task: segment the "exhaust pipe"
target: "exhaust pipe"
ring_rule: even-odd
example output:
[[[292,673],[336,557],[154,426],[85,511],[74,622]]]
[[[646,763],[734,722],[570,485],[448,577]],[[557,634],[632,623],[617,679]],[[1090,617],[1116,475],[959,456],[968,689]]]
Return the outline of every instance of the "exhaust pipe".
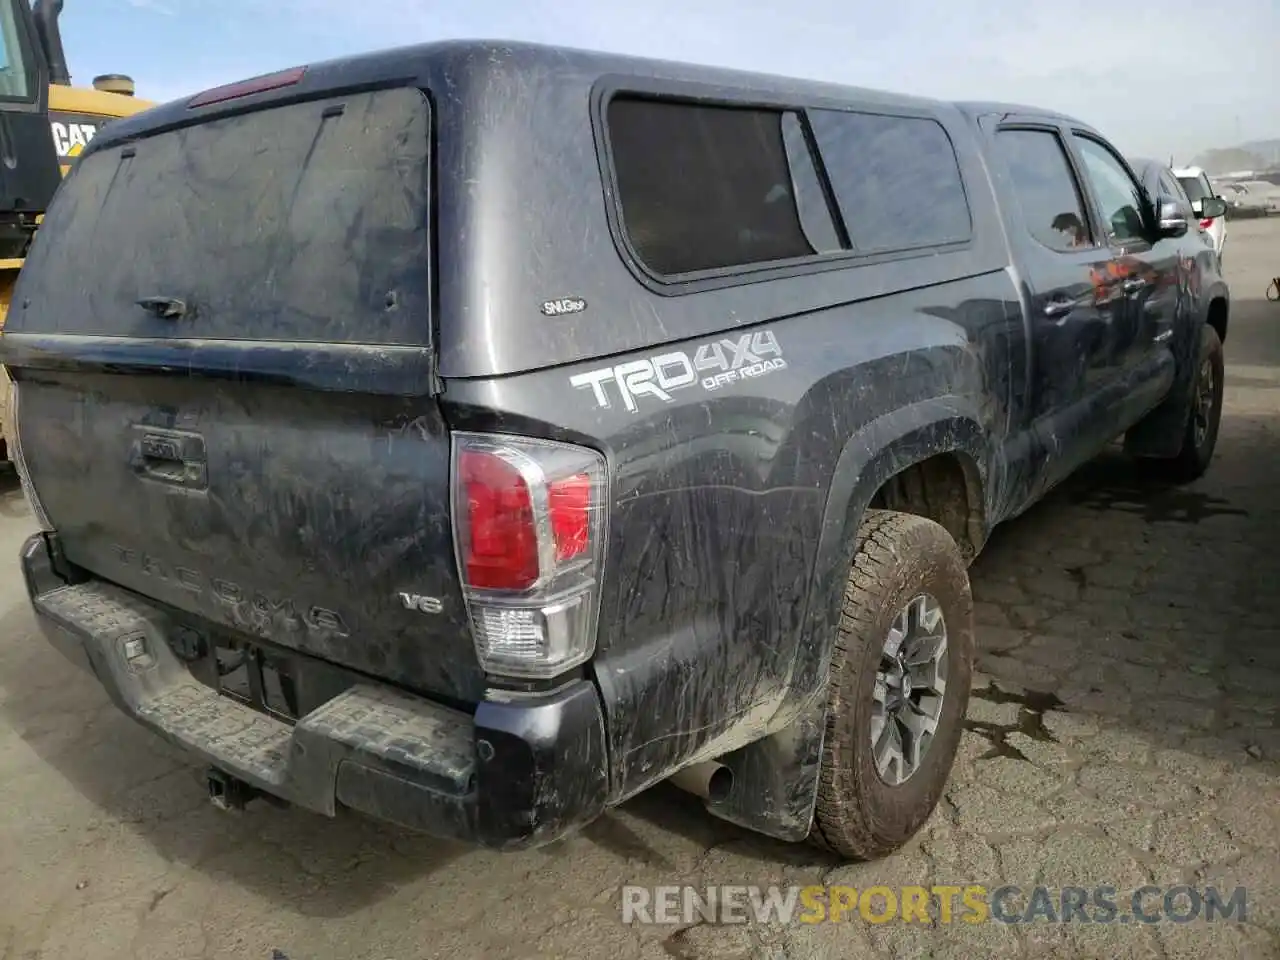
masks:
[[[49,82],[54,85],[69,86],[71,81],[59,28],[58,21],[62,11],[64,0],[35,0],[32,11],[38,41],[46,59],[49,70]]]
[[[104,74],[94,78],[92,82],[95,90],[133,97],[135,93],[135,83],[132,78],[122,74]]]
[[[734,776],[731,769],[715,761],[704,761],[679,770],[669,778],[670,782],[677,787],[700,797],[709,802],[721,802],[727,798],[732,789]]]

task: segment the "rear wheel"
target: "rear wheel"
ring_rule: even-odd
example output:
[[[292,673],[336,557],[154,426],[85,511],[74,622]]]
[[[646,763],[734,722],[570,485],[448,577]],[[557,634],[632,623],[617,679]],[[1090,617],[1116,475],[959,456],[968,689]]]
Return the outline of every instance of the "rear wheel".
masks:
[[[1219,431],[1224,392],[1224,361],[1222,345],[1216,330],[1206,323],[1202,327],[1190,408],[1179,454],[1168,463],[1175,479],[1186,482],[1197,479],[1207,470],[1214,452]]]
[[[972,603],[966,565],[958,546],[942,526],[927,519],[899,512],[869,510],[858,531],[856,555],[846,587],[842,614],[831,665],[827,720],[812,841],[849,859],[872,859],[886,856],[907,842],[929,818],[942,795],[953,765],[969,696],[973,651]]]

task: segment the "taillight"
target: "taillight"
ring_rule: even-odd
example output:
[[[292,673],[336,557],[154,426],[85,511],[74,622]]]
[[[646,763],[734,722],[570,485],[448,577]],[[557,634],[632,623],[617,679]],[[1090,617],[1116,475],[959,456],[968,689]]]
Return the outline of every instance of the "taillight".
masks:
[[[1213,224],[1215,218],[1209,218],[1200,220],[1200,225],[1201,229],[1208,230]]]
[[[608,474],[601,454],[579,446],[506,436],[457,432],[453,435],[453,519],[459,570],[479,659],[487,673],[518,677],[553,677],[587,660],[594,651],[600,569],[603,562]]]
[[[555,542],[557,562],[569,561],[584,554],[590,548],[590,534],[592,481],[588,474],[582,473],[550,483],[548,494],[549,511],[552,534]]]
[[[458,462],[458,480],[465,498],[467,536],[462,544],[466,583],[477,588],[522,590],[532,586],[538,578],[539,568],[537,535],[530,486],[518,468],[497,454],[478,450],[462,450]]]

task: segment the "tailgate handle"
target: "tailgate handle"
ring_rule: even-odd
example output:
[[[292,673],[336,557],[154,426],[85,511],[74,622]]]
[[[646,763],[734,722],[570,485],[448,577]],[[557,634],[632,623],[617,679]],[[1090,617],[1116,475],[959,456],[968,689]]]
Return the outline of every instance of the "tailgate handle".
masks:
[[[207,489],[207,466],[204,439],[197,434],[182,431],[160,430],[153,428],[137,428],[136,438],[130,449],[130,465],[136,474],[147,479],[191,489]]]
[[[143,297],[136,301],[137,305],[160,318],[174,320],[180,319],[187,314],[187,304],[182,299],[162,296]]]

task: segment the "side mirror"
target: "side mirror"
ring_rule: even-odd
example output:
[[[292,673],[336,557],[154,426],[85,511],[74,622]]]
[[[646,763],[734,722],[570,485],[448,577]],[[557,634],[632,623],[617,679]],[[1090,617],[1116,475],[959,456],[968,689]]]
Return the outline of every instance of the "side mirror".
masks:
[[[1212,219],[1223,216],[1227,213],[1228,206],[1226,200],[1219,196],[1205,198],[1202,202],[1200,215],[1204,219]]]
[[[1185,211],[1181,205],[1170,199],[1163,198],[1158,201],[1158,233],[1161,238],[1177,238],[1185,235],[1189,229],[1189,222]]]

